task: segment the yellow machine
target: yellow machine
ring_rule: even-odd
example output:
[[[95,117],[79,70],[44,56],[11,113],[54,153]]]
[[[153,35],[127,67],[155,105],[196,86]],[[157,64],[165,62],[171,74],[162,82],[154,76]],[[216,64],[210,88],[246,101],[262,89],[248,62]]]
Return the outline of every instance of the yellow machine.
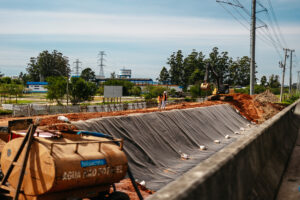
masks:
[[[215,78],[217,83],[216,86],[213,91],[211,96],[208,97],[208,100],[219,100],[220,98],[220,96],[219,95],[232,93],[233,91],[229,89],[229,85],[227,84],[223,84],[222,78],[223,77],[219,75],[209,63],[206,67],[206,71],[204,79],[204,83],[201,84],[201,89],[205,91],[209,90],[211,88],[209,83],[208,82],[208,74],[210,70]],[[222,99],[227,100],[231,100],[234,98],[232,97],[227,96],[222,98]]]

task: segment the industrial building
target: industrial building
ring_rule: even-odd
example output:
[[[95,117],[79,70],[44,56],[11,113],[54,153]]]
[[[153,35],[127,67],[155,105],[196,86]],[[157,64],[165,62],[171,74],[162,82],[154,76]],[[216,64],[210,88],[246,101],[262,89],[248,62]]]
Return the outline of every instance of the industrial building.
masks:
[[[45,86],[49,85],[48,84],[48,82],[27,82],[26,84],[28,89],[26,90],[30,93],[45,93],[47,92],[47,88]]]

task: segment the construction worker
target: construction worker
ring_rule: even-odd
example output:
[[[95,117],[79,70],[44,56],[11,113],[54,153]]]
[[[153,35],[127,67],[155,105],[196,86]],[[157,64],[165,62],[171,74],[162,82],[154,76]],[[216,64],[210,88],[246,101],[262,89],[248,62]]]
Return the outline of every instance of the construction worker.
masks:
[[[162,100],[163,96],[162,94],[159,94],[157,98],[158,105],[158,109],[161,109],[162,104]]]
[[[167,97],[167,93],[165,90],[162,97],[162,109],[165,109],[166,105]]]

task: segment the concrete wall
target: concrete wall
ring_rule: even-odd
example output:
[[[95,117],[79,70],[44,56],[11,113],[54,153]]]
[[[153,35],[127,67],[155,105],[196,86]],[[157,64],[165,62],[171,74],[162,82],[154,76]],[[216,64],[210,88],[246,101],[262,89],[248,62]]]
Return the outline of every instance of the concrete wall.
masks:
[[[274,199],[276,195],[282,176],[291,153],[296,140],[299,129],[300,121],[298,114],[300,113],[300,101],[298,101],[282,111],[272,118],[253,130],[246,136],[229,145],[192,169],[176,180],[172,182],[150,197],[146,200],[188,200],[199,199],[203,200],[214,199],[230,200],[241,199]]]

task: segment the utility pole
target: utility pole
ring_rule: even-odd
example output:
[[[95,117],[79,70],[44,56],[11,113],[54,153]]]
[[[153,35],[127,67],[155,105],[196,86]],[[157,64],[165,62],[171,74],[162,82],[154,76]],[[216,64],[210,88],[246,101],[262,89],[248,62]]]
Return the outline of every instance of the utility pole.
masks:
[[[283,65],[281,61],[279,63],[279,67],[282,68],[282,79],[281,83],[280,98],[280,102],[282,102],[283,89],[284,85],[285,70],[285,66]]]
[[[300,71],[297,71],[298,74],[297,79],[297,90],[299,93],[300,89]]]
[[[296,50],[290,50],[290,78],[289,82],[290,80],[289,87],[289,92],[291,95],[292,89],[292,60],[293,52]]]
[[[286,66],[286,60],[288,56],[287,53],[288,49],[284,48],[283,50],[285,51],[284,64],[282,64],[282,62],[279,63],[281,68],[283,68],[282,77],[281,89],[280,94],[280,102],[282,102],[283,93],[284,85],[285,72]]]
[[[82,63],[78,60],[80,59],[76,59],[76,61],[74,63],[76,64],[75,69],[75,74],[78,78],[79,76],[79,67],[80,69],[79,64]]]
[[[105,54],[106,56],[105,51],[100,51],[98,55],[100,57],[99,60],[100,64],[99,65],[100,69],[100,73],[99,74],[100,78],[104,78],[105,77],[104,74],[104,68],[103,67],[105,66],[103,62],[104,60],[104,58]]]
[[[256,34],[256,0],[252,0],[252,5],[251,22],[251,32],[250,37],[251,35],[250,47],[251,51],[250,53],[251,57],[250,70],[250,95],[252,95],[254,94],[255,76],[255,52]]]
[[[253,95],[254,93],[254,89],[256,78],[255,76],[256,70],[255,54],[256,54],[255,50],[256,46],[256,29],[258,28],[267,27],[267,25],[265,24],[261,26],[257,27],[256,26],[256,14],[262,12],[267,12],[267,9],[259,3],[260,7],[264,8],[263,9],[259,11],[257,11],[257,2],[256,0],[252,0],[251,13],[251,18],[250,37],[250,59],[251,57],[250,66],[250,95]],[[220,0],[216,0],[216,2],[222,4],[226,4],[244,9],[244,7],[240,2],[236,1],[234,3],[227,1]]]

